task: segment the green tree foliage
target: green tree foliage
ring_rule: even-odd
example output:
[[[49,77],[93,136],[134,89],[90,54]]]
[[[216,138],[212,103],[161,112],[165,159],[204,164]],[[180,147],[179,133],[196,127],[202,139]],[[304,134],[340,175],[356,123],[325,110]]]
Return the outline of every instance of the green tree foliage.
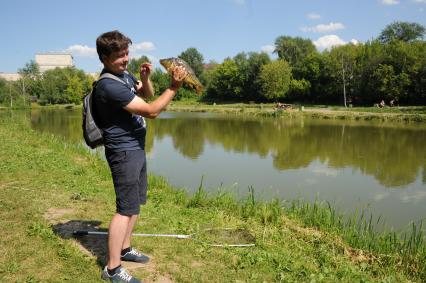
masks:
[[[261,96],[269,100],[276,100],[285,97],[290,87],[291,77],[291,68],[289,64],[284,60],[278,60],[267,64],[263,66],[260,73],[258,78],[258,82],[261,88]]]
[[[310,39],[304,39],[300,37],[279,36],[275,41],[275,48],[274,53],[277,53],[280,59],[284,59],[289,62],[292,67],[297,67],[303,60],[307,56],[312,53],[316,52],[316,48]]]
[[[170,86],[170,78],[168,74],[163,72],[161,69],[157,68],[156,68],[152,74],[151,76],[151,80],[153,84],[154,90],[155,93],[158,94],[162,93],[164,90]]]
[[[22,80],[12,81],[7,81],[3,79],[0,79],[0,103],[5,106],[12,108],[23,108],[28,107],[29,100],[27,95],[24,96],[22,85]]]
[[[361,66],[359,83],[356,90],[357,94],[360,99],[361,104],[371,104],[376,103],[381,100],[396,99],[399,103],[406,104],[419,104],[423,105],[426,103],[424,91],[425,87],[425,81],[421,76],[423,68],[426,64],[426,42],[421,41],[410,43],[399,41],[394,41],[388,44],[383,45],[378,40],[364,44],[360,50]],[[397,82],[394,80],[401,80]]]
[[[396,73],[394,68],[392,65],[380,64],[375,70],[372,75],[373,86],[380,98],[387,100],[391,100],[395,98],[404,97],[407,90],[407,86],[411,83],[408,76],[405,72]]]
[[[33,60],[29,61],[31,62],[26,63],[25,67],[18,70],[18,73],[22,75],[22,76],[26,76],[32,79],[38,79],[40,76],[40,70],[38,64]]]
[[[241,53],[234,57],[234,60],[238,66],[240,74],[245,74],[240,78],[242,79],[241,84],[244,94],[244,98],[250,100],[255,100],[259,99],[260,95],[260,87],[257,79],[263,66],[271,61],[267,53],[261,53],[251,52],[246,55],[245,53]]]
[[[132,74],[137,78],[139,78],[140,68],[141,64],[146,63],[151,63],[148,57],[146,56],[142,56],[138,58],[137,59],[133,58],[129,61],[128,67],[128,71]]]
[[[93,80],[90,76],[86,75],[84,72],[73,67],[67,68],[56,68],[52,70],[48,70],[42,75],[41,86],[40,104],[61,104],[72,103],[76,104],[81,103],[83,96],[88,93],[91,87]]]
[[[426,31],[425,27],[417,23],[402,22],[396,21],[385,27],[379,36],[379,40],[383,43],[388,43],[397,40],[407,42],[411,42],[416,40],[423,39]]]
[[[328,83],[327,82],[326,63],[326,55],[322,55],[317,52],[312,52],[305,57],[302,62],[298,67],[293,69],[293,80],[292,78],[289,94],[289,98],[293,100],[301,102],[306,101],[312,102],[317,98],[317,94],[323,93],[324,84]]]
[[[182,52],[178,57],[182,59],[189,64],[189,65],[193,70],[196,76],[199,77],[202,75],[203,69],[203,64],[204,59],[202,54],[195,48],[191,47]]]
[[[0,79],[0,104],[1,104],[6,100],[7,88],[7,81],[5,79],[1,78]]]
[[[41,93],[41,88],[40,83],[41,75],[39,67],[37,63],[33,60],[29,61],[31,62],[26,63],[25,67],[18,70],[18,72],[21,76],[19,82],[21,86],[21,90],[23,99],[24,100],[24,104],[28,106],[30,102],[31,98],[29,97],[38,97]]]
[[[306,101],[306,98],[309,97],[310,92],[311,84],[308,80],[302,79],[301,80],[291,79],[290,82],[288,95],[286,95],[286,98],[288,98],[292,101],[300,102],[302,101]]]
[[[346,108],[347,104],[347,100],[351,101],[357,80],[358,76],[357,72],[359,63],[358,52],[359,46],[352,44],[348,44],[346,45],[337,47],[332,49],[329,54],[331,59],[332,64],[332,68],[334,71],[334,76],[336,87],[334,93],[334,100],[342,103]]]
[[[244,95],[242,87],[243,75],[239,71],[238,65],[234,60],[230,59],[226,59],[222,64],[220,64],[213,69],[210,75],[210,79],[209,86],[207,92],[208,97],[213,98],[218,98],[226,100],[233,100],[240,99]]]

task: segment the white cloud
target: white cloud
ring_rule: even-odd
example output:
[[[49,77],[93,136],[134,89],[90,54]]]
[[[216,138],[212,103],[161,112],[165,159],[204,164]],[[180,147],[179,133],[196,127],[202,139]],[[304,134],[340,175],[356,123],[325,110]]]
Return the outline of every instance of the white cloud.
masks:
[[[340,38],[336,35],[327,35],[317,39],[316,41],[313,41],[314,45],[320,50],[328,49],[334,46],[344,45],[347,44],[348,42],[346,42]],[[353,39],[349,42],[349,43],[358,44],[359,42],[357,40]]]
[[[307,16],[308,19],[315,20],[319,19],[322,17],[318,14],[314,13],[309,13]]]
[[[404,203],[416,203],[420,202],[426,198],[426,192],[415,192],[410,194],[408,193],[402,196],[401,198]]]
[[[321,24],[311,27],[302,27],[301,30],[305,32],[325,33],[343,29],[346,27],[341,23],[334,23],[332,22],[328,24]]]
[[[350,42],[350,43],[355,45],[359,44],[359,41],[355,39],[351,39]]]
[[[132,44],[129,48],[131,52],[144,51],[151,51],[156,49],[154,44],[151,42],[140,42],[142,43]]]
[[[398,5],[400,3],[399,0],[382,0],[382,4],[387,5]]]
[[[413,0],[413,2],[417,3],[421,3],[426,4],[426,0]]]
[[[273,45],[265,45],[261,47],[261,51],[268,53],[272,53],[275,49],[275,46]]]
[[[323,175],[329,177],[337,177],[338,173],[338,171],[330,168],[315,168],[311,171],[316,175]]]
[[[86,45],[79,45],[78,44],[70,46],[64,51],[70,53],[74,56],[89,57],[93,57],[97,55],[96,49],[94,48],[92,48]]]

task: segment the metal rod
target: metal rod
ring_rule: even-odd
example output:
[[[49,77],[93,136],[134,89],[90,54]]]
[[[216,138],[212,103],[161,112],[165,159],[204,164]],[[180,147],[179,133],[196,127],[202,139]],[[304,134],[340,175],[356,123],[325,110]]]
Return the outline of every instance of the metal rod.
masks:
[[[134,236],[147,237],[166,237],[177,238],[182,239],[191,238],[191,235],[177,234],[148,234],[136,233],[131,234]],[[77,236],[90,235],[108,235],[108,232],[92,231],[79,230],[73,232],[73,235]]]

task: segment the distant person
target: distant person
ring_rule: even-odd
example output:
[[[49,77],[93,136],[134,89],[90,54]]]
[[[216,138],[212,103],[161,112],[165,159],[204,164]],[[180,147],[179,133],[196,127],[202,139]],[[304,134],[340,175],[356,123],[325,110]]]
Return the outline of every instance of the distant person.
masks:
[[[379,108],[381,108],[385,107],[386,104],[385,104],[384,100],[381,100],[380,104],[379,102]]]
[[[109,226],[108,247],[108,261],[102,273],[102,279],[114,282],[127,282],[136,283],[141,281],[131,276],[121,265],[121,261],[130,261],[144,263],[148,262],[149,258],[131,246],[131,240],[132,232],[140,211],[140,206],[146,203],[147,191],[147,179],[145,147],[146,124],[144,118],[155,118],[168,105],[175,95],[187,73],[182,67],[176,67],[173,71],[171,85],[157,99],[150,103],[145,102],[144,98],[152,97],[154,92],[150,77],[153,66],[149,63],[145,63],[140,66],[140,81],[126,71],[129,60],[129,45],[133,44],[130,39],[118,31],[112,31],[101,34],[96,41],[97,53],[104,67],[101,74],[110,73],[121,79],[124,83],[108,78],[102,79],[97,83],[94,99],[94,108],[98,123],[104,134],[105,155],[111,171],[116,197],[116,213],[113,217]]]
[[[389,101],[391,102],[389,103],[390,107],[393,107],[395,102],[395,100],[393,99]]]

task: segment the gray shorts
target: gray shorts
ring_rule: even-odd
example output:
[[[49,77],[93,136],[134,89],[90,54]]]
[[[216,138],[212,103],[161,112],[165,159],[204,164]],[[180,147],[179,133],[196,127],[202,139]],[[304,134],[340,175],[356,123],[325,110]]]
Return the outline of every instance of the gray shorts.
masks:
[[[146,159],[144,150],[135,150],[116,152],[112,152],[108,150],[105,150],[105,155],[111,170],[116,196],[116,210],[119,214],[127,216],[136,215],[140,214],[140,205],[146,204],[147,192],[147,180]]]

